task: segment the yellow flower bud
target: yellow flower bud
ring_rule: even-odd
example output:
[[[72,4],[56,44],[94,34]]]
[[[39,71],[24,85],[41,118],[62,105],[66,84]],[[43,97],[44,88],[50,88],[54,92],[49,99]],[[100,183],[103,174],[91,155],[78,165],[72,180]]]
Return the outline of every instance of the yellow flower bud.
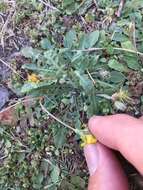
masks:
[[[35,74],[30,74],[32,75],[28,75],[28,82],[39,83],[40,82],[39,77]]]
[[[94,136],[90,134],[85,134],[87,135],[83,135],[81,138],[82,142],[81,147],[83,147],[89,144],[96,144],[97,140]]]

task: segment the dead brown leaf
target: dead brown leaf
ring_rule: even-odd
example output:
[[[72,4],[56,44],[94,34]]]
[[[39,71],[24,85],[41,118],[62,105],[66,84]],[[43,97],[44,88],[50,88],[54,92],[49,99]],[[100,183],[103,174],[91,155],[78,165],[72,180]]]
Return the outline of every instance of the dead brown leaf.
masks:
[[[9,109],[1,113],[0,114],[0,124],[5,125],[15,125],[17,121],[17,119],[16,112],[14,108],[10,108],[12,109]]]

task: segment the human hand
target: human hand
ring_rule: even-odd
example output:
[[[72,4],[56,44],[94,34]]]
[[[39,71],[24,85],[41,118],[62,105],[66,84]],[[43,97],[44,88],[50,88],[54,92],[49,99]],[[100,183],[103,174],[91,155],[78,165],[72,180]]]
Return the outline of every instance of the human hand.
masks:
[[[111,150],[112,149],[119,151],[131,164],[135,166],[138,171],[143,174],[143,118],[137,119],[132,117],[124,114],[119,114],[111,116],[95,116],[90,119],[88,126],[92,134],[95,135],[99,142],[95,146],[94,144],[85,146],[84,151],[86,159],[90,174],[88,190],[129,190],[128,182],[127,178],[120,164]]]

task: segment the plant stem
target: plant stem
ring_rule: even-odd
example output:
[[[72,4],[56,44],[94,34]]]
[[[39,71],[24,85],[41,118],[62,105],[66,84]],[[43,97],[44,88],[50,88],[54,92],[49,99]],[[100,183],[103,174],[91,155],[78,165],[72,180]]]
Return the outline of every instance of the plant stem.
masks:
[[[114,47],[113,49],[115,50],[127,52],[140,55],[141,56],[143,56],[143,53],[135,50],[123,48],[118,48]],[[91,52],[95,51],[106,50],[106,48],[91,48],[87,49],[83,49],[71,50],[73,52]]]
[[[12,108],[17,106],[18,105],[22,103],[24,103],[35,100],[35,99],[39,99],[41,97],[35,97],[37,98],[32,98],[26,99],[22,98],[18,100],[17,101],[16,103],[12,105],[7,107],[7,108],[1,110],[0,113],[1,114],[7,111]]]
[[[79,130],[75,129],[62,121],[51,113],[45,108],[41,102],[40,100],[40,105],[43,111],[47,113],[48,115],[59,123],[66,127],[67,128],[68,128],[73,131],[77,134],[77,133],[80,134]]]
[[[116,12],[117,17],[120,17],[121,15],[121,13],[125,3],[125,0],[120,0],[119,8],[118,9],[117,14]]]
[[[92,81],[95,86],[96,84],[96,82],[93,78],[91,74],[87,68],[87,72],[89,76],[89,77]]]
[[[87,52],[98,51],[106,49],[104,48],[91,48],[87,49],[83,49],[71,50],[73,52]]]
[[[125,51],[130,53],[137,54],[143,56],[143,53],[138,51],[124,48],[113,48],[114,50]]]

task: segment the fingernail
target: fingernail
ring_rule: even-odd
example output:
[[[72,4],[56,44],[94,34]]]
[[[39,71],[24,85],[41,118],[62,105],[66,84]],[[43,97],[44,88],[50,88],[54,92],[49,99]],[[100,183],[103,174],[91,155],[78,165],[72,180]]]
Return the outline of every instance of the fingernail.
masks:
[[[95,172],[97,170],[99,159],[99,155],[97,147],[97,145],[93,144],[88,144],[90,145],[86,145],[84,148],[84,152],[86,160],[90,175],[92,176]]]

